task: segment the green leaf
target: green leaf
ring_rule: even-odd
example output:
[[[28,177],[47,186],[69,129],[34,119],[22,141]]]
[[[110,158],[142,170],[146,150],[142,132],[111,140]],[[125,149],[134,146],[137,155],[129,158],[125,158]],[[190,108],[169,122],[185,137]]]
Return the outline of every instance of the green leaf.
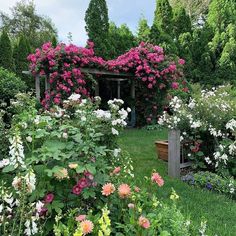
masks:
[[[2,171],[5,173],[7,173],[12,171],[16,168],[12,165],[7,165],[9,166],[4,167]]]
[[[87,169],[83,166],[77,166],[76,171],[78,173],[82,173]]]
[[[87,170],[88,171],[92,174],[95,175],[96,173],[96,168],[94,166],[87,164],[85,166]]]

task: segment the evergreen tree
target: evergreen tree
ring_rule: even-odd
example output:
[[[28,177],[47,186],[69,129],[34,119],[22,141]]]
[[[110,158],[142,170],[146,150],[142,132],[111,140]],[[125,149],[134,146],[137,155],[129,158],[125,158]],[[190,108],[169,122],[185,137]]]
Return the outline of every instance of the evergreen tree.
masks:
[[[53,36],[51,42],[52,42],[52,46],[55,47],[56,47],[58,43],[57,40],[56,36]]]
[[[236,1],[226,0],[212,0],[209,7],[209,12],[207,18],[207,20],[208,24],[212,27],[215,32],[218,31],[221,33],[221,32],[225,31],[225,30],[230,23],[236,24]]]
[[[146,42],[150,41],[149,40],[150,32],[150,28],[148,24],[147,19],[146,20],[143,16],[139,21],[138,25],[137,36],[138,43],[143,42],[141,41]]]
[[[127,51],[133,47],[137,46],[136,45],[136,41],[135,38],[133,34],[130,30],[126,24],[123,24],[119,27],[117,27],[112,21],[109,26],[109,33],[107,49],[108,56],[106,57],[109,59],[113,59],[119,56]]]
[[[85,28],[89,38],[95,45],[94,50],[95,50],[95,54],[99,56],[103,56],[105,59],[107,56],[107,45],[109,26],[108,11],[107,7],[106,0],[91,0],[89,4],[88,8],[86,11],[85,18],[86,26]]]
[[[11,42],[6,31],[4,29],[3,31],[0,38],[0,66],[6,69],[11,70],[13,69],[13,65],[12,50]]]
[[[170,54],[176,54],[177,52],[177,48],[175,43],[172,37],[168,34],[160,29],[160,27],[156,24],[154,24],[151,28],[150,33],[150,37],[149,35],[150,41],[150,43],[161,46],[165,51],[165,53]]]
[[[178,8],[174,8],[173,14],[173,18],[174,32],[176,38],[178,38],[180,34],[184,33],[191,32],[191,22],[190,18],[186,13],[185,9],[182,7],[176,7]]]
[[[173,33],[172,24],[172,16],[173,18],[172,8],[170,5],[168,0],[157,0],[156,5],[156,7],[154,15],[154,20],[153,25],[157,25],[160,29],[162,31],[170,35]]]
[[[15,46],[14,51],[14,55],[15,69],[16,75],[17,75],[23,79],[28,87],[29,88],[34,88],[34,81],[30,79],[28,75],[26,75],[22,74],[22,71],[27,71],[28,69],[28,64],[27,57],[30,53],[29,43],[28,43],[26,38],[22,35],[21,34],[19,41]]]

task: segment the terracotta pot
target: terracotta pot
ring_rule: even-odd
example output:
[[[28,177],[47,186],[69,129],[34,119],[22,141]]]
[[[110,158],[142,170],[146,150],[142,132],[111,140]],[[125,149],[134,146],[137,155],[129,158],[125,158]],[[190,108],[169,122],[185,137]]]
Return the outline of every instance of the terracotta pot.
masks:
[[[158,159],[159,157],[161,160],[168,161],[168,142],[167,140],[163,140],[161,141],[157,141],[155,142]]]

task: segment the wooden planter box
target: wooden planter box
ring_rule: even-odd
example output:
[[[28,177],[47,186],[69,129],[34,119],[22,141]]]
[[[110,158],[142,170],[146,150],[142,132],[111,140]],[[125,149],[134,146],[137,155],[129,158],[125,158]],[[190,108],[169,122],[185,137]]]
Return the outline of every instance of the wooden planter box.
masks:
[[[162,140],[164,141],[157,141],[155,142],[157,155],[161,160],[168,161],[168,141],[166,140]]]

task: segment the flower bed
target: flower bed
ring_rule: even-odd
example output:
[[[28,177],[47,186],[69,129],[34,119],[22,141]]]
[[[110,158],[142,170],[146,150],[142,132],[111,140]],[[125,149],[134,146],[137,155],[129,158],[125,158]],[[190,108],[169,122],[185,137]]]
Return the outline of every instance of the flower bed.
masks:
[[[116,139],[122,129],[126,124],[126,119],[129,111],[122,108],[123,100],[117,99],[108,102],[110,109],[106,111],[98,109],[100,98],[84,99],[78,94],[73,94],[64,102],[62,107],[55,106],[47,111],[38,111],[35,107],[36,100],[27,94],[17,94],[17,101],[11,103],[16,112],[9,135],[9,156],[0,160],[1,193],[0,198],[0,234],[4,236],[11,235],[88,235],[163,235],[196,235],[198,230],[191,225],[189,220],[184,218],[177,208],[175,203],[179,197],[173,189],[170,197],[173,202],[169,205],[161,203],[156,196],[149,194],[149,188],[158,188],[163,186],[164,180],[155,170],[150,177],[146,179],[146,188],[141,189],[133,184],[134,179],[132,163],[127,153],[122,152],[117,144]]]
[[[185,147],[188,153],[189,159],[193,160],[196,168],[214,171],[224,176],[236,176],[235,140],[236,122],[234,119],[236,116],[236,112],[235,91],[229,86],[223,86],[210,90],[205,90],[194,92],[188,103],[185,102],[178,97],[174,97],[170,102],[170,110],[169,114],[166,110],[159,120],[159,124],[167,126],[170,129],[181,129],[181,141],[187,141],[192,144]]]
[[[213,191],[228,195],[228,196],[234,198],[232,199],[236,199],[236,190],[235,192],[236,186],[236,182],[233,178],[229,179],[228,178],[224,178],[216,174],[206,171],[204,172],[190,173],[185,176],[182,177],[182,180],[187,183],[193,186],[204,188],[210,191]]]

